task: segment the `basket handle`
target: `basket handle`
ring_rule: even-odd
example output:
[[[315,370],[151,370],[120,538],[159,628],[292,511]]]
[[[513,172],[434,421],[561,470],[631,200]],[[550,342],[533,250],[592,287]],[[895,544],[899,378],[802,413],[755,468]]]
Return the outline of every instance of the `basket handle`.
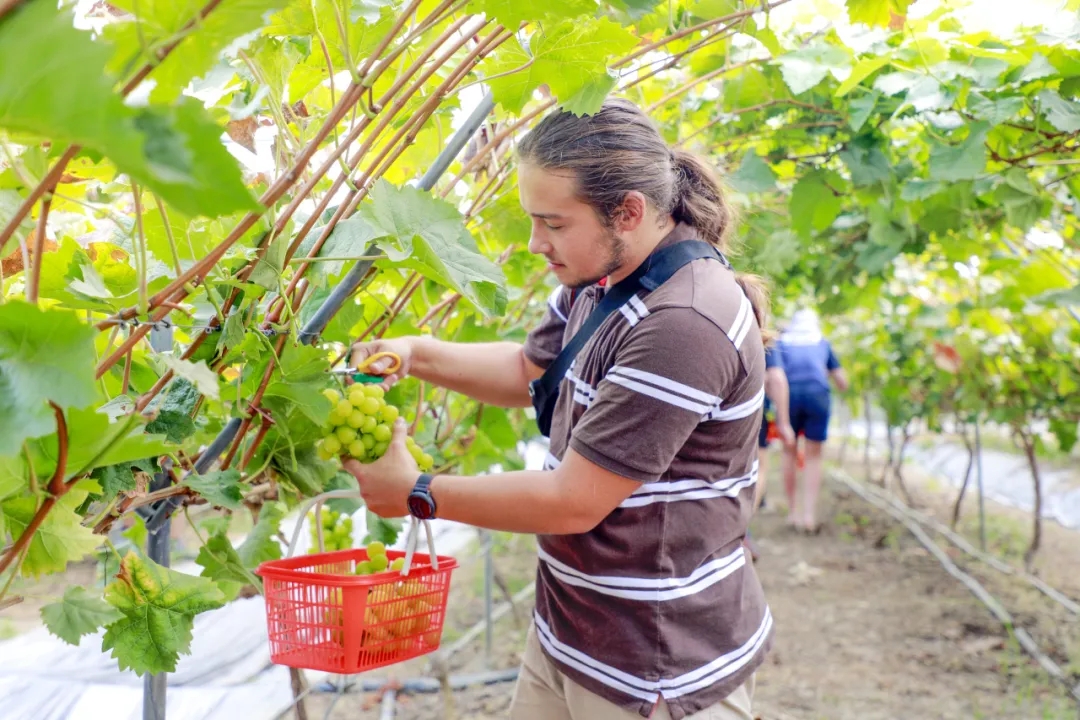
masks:
[[[320,553],[325,549],[320,518],[322,506],[326,499],[345,498],[362,498],[358,490],[343,489],[325,492],[311,498],[301,505],[299,517],[286,553],[286,558],[291,558],[295,550],[300,534],[304,519],[312,506],[316,506],[317,534]],[[423,525],[426,533],[432,568],[438,571],[438,558],[436,553],[433,535],[429,521],[411,517],[411,521],[406,544],[406,553],[404,565],[401,571],[401,576],[407,576],[411,568],[413,558],[419,538],[419,525]]]

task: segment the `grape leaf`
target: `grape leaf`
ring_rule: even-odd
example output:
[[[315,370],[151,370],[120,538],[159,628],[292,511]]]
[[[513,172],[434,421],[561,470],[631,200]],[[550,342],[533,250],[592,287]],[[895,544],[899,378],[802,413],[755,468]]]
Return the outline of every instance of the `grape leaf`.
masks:
[[[880,95],[877,91],[875,91],[854,99],[849,102],[850,114],[848,118],[848,122],[849,126],[854,132],[858,132],[864,125],[875,108],[878,99]]]
[[[850,58],[842,48],[825,43],[820,43],[813,46],[787,53],[778,57],[775,61],[779,66],[783,79],[793,94],[799,95],[817,86],[831,72],[837,72],[849,66]]]
[[[124,557],[116,580],[105,588],[107,602],[123,614],[123,618],[107,626],[102,645],[102,650],[112,650],[121,670],[132,669],[139,676],[147,673],[174,672],[180,653],[189,653],[194,615],[223,606],[225,597],[212,581],[180,573],[164,567],[135,553],[129,553]]]
[[[278,535],[280,523],[286,512],[283,504],[279,502],[270,502],[263,505],[259,513],[257,522],[236,551],[243,566],[249,569],[255,568],[263,562],[280,559],[282,555],[281,545],[274,536]]]
[[[864,59],[858,62],[852,69],[851,73],[846,80],[843,81],[834,93],[836,97],[843,97],[849,93],[864,80],[878,70],[889,64],[892,58],[886,57],[874,57]]]
[[[777,176],[770,166],[754,151],[749,151],[744,156],[742,162],[736,172],[731,175],[729,179],[735,188],[744,193],[764,192],[770,190],[775,189]]]
[[[472,0],[467,4],[471,12],[483,12],[490,18],[494,18],[505,27],[517,29],[523,22],[533,22],[546,18],[560,19],[595,13],[597,9],[596,0],[553,0],[539,7],[516,0]]]
[[[564,101],[573,97],[586,87],[607,75],[606,60],[614,56],[621,56],[637,44],[639,40],[624,28],[606,18],[567,20],[539,28],[531,37],[528,49],[516,38],[516,44],[485,60],[482,67],[495,99],[507,112],[520,113],[538,86],[546,82],[554,96]],[[575,105],[580,110],[583,104],[579,98]]]
[[[366,516],[367,535],[362,540],[364,544],[374,541],[381,541],[388,547],[396,543],[403,524],[401,519],[397,518],[387,519],[379,516],[368,510]]]
[[[32,2],[19,7],[0,23],[0,67],[23,67],[27,72],[0,77],[0,127],[46,137],[57,143],[76,143],[106,156],[121,170],[160,194],[168,202],[189,215],[218,215],[237,210],[254,210],[260,208],[244,185],[237,163],[220,142],[220,129],[208,120],[200,102],[191,97],[171,108],[127,106],[113,90],[114,81],[105,68],[111,50],[74,27],[71,11],[47,2]],[[38,59],[28,65],[25,58]]]
[[[978,119],[988,122],[992,126],[998,125],[1014,117],[1024,106],[1024,98],[1017,96],[1008,96],[994,100],[989,99],[977,92],[972,92],[969,96],[967,104],[969,111]]]
[[[213,505],[234,510],[239,509],[242,505],[242,495],[240,484],[241,475],[239,471],[231,469],[229,470],[208,472],[202,475],[191,473],[184,478],[183,483],[204,498]]]
[[[1080,106],[1065,100],[1056,92],[1052,90],[1044,90],[1038,94],[1037,98],[1048,122],[1061,132],[1075,132],[1080,131]]]
[[[169,355],[162,355],[161,360],[176,376],[191,382],[200,393],[215,400],[219,398],[219,384],[218,375],[211,370],[204,361],[194,363]]]
[[[837,195],[838,188],[828,183],[830,174],[818,171],[806,175],[798,181],[792,191],[790,201],[790,212],[793,228],[802,235],[806,236],[829,227],[839,214],[842,206],[841,200]]]
[[[606,71],[605,74],[588,83],[568,98],[562,101],[561,109],[579,116],[594,114],[600,109],[605,99],[618,83],[618,78]]]
[[[368,254],[370,244],[382,234],[362,217],[355,215],[337,223],[316,257],[346,258],[364,256]],[[335,260],[314,263],[313,270],[316,276],[326,277],[339,275],[343,270],[345,261]],[[320,227],[312,230],[300,245],[297,255],[307,257],[324,228]]]
[[[203,568],[201,575],[220,583],[238,583],[242,585],[252,584],[262,593],[262,581],[245,567],[233,545],[225,534],[215,534],[208,539],[197,555],[195,562]]]
[[[195,408],[199,397],[199,392],[191,382],[181,377],[173,381],[153,421],[146,426],[146,432],[165,435],[168,442],[179,444],[195,433],[196,427],[191,415]]]
[[[848,168],[852,182],[857,187],[862,187],[888,181],[892,175],[892,168],[888,159],[882,151],[872,139],[864,136],[852,140],[848,145],[847,149],[838,154],[840,158]]]
[[[64,572],[69,562],[77,561],[96,550],[101,540],[92,530],[81,525],[82,517],[74,511],[85,501],[91,491],[100,492],[100,487],[93,481],[83,480],[58,500],[39,526],[29,543],[29,547],[21,568],[22,574],[36,577],[50,573]],[[13,538],[16,542],[29,525],[39,504],[37,497],[21,497],[4,502],[1,506]]]
[[[987,156],[985,143],[989,130],[989,125],[984,122],[970,124],[968,137],[957,145],[935,144],[932,148],[929,160],[929,171],[931,179],[951,182],[976,179],[985,169]]]
[[[221,352],[228,348],[234,348],[243,343],[246,332],[243,320],[243,314],[240,312],[233,312],[226,319],[217,346],[217,351]]]
[[[83,586],[72,586],[67,589],[60,601],[43,606],[40,611],[43,622],[50,633],[71,645],[79,645],[82,636],[94,633],[100,628],[121,619],[123,615],[99,597],[90,595]]]
[[[0,500],[19,494],[29,485],[26,462],[22,454],[0,457]]]
[[[326,484],[326,491],[337,490],[359,490],[358,480],[350,473],[342,470],[337,472]],[[325,504],[333,511],[351,516],[364,506],[363,500],[356,498],[336,498],[328,500]]]
[[[18,300],[10,300],[0,306],[0,455],[10,455],[18,452],[24,440],[51,432],[55,426],[53,415],[46,402],[51,401],[63,408],[84,407],[95,400],[94,373],[95,368],[94,331],[70,312],[56,309],[45,310]]]
[[[465,227],[461,214],[453,205],[413,187],[396,188],[381,179],[370,192],[371,201],[362,207],[362,216],[384,236],[379,242],[390,260],[398,265],[415,269],[425,276],[458,291],[486,315],[503,313],[506,302],[505,279],[497,267],[479,252],[475,240]]]
[[[324,425],[332,409],[330,402],[321,392],[325,383],[311,384],[301,384],[290,382],[272,382],[267,388],[265,394],[286,399],[297,409],[304,413],[312,422],[318,425]]]
[[[140,51],[143,47],[152,50],[160,43],[177,35],[188,22],[196,18],[204,3],[178,2],[174,0],[117,0],[111,4],[134,15],[131,20],[112,24],[106,34],[116,47],[116,58],[126,63],[132,62],[132,55],[140,56],[138,63],[154,60],[155,67],[150,77],[155,84],[150,96],[153,102],[168,103],[174,101],[193,78],[205,76],[216,65],[223,50],[235,39],[262,26],[267,13],[285,6],[287,0],[233,0],[221,4],[204,18],[199,20],[194,30],[189,31],[164,60],[159,61]]]
[[[889,24],[893,14],[900,16],[906,16],[908,6],[915,0],[846,0],[846,4],[849,18],[852,23],[862,23],[872,26],[885,26]]]

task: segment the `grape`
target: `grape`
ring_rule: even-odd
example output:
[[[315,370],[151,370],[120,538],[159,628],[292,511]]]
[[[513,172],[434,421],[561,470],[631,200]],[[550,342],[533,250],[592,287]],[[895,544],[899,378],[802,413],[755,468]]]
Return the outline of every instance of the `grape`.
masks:
[[[347,446],[347,451],[349,455],[356,459],[364,459],[367,455],[367,449],[361,439],[355,439]]]
[[[361,404],[366,396],[362,386],[356,385],[351,388],[348,393],[348,398],[351,404],[355,407],[360,407]]]
[[[365,560],[357,563],[356,570],[356,575],[361,575],[372,574],[374,571],[370,562]]]
[[[377,443],[372,450],[373,455],[378,458],[384,455],[388,448],[389,444],[385,442]]]
[[[376,440],[381,443],[390,441],[392,434],[391,428],[385,424],[380,424],[375,429],[372,434]]]
[[[375,572],[380,572],[385,571],[389,565],[388,557],[384,554],[372,557],[369,561]]]
[[[323,390],[323,394],[332,404],[336,406],[341,399],[341,395],[336,391],[332,389],[328,388]]]
[[[368,556],[371,557],[375,555],[386,555],[386,547],[384,543],[380,541],[373,541],[368,544],[366,548]]]
[[[342,445],[346,445],[354,441],[357,437],[356,429],[346,426],[339,426],[335,431],[335,435]]]
[[[427,453],[423,453],[421,461],[418,463],[425,469],[429,469],[433,467],[434,463],[434,457]]]
[[[365,416],[365,420],[359,429],[363,432],[369,434],[376,428],[378,424],[378,420],[373,416]]]
[[[358,407],[367,415],[374,415],[378,413],[382,407],[383,403],[380,399],[372,397],[365,397],[359,405]]]
[[[381,386],[375,385],[367,385],[362,389],[365,395],[382,400],[385,396],[385,392]]]
[[[395,406],[391,405],[384,405],[379,412],[380,417],[387,423],[392,424],[400,415],[399,409]]]
[[[394,571],[399,572],[404,568],[404,564],[405,560],[402,556],[393,560],[390,564],[390,570]]]
[[[348,418],[351,414],[354,408],[352,404],[347,400],[343,399],[337,403],[336,410],[340,418]]]
[[[362,437],[362,441],[364,446],[370,451],[376,446],[377,442],[373,435],[365,433]]]
[[[364,425],[367,420],[368,416],[364,415],[360,410],[353,410],[347,420],[347,424],[354,429],[359,429]]]
[[[336,435],[332,434],[324,438],[322,442],[322,446],[325,452],[329,453],[332,456],[338,454],[342,448],[342,443]]]

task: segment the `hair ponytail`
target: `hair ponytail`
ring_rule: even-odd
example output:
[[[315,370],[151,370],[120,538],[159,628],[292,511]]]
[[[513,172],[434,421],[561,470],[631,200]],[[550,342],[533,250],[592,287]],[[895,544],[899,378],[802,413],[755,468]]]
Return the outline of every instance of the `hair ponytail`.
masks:
[[[576,179],[578,196],[593,207],[603,222],[610,224],[630,191],[641,191],[662,213],[669,213],[677,221],[693,227],[701,239],[727,253],[729,235],[736,222],[735,212],[727,200],[715,171],[705,160],[685,150],[669,148],[648,116],[639,108],[625,99],[609,98],[595,115],[578,116],[566,111],[549,114],[523,140],[517,149],[521,160],[544,169],[572,172]],[[750,301],[764,340],[768,336],[769,306],[768,291],[762,279],[752,275],[736,273],[736,279]]]

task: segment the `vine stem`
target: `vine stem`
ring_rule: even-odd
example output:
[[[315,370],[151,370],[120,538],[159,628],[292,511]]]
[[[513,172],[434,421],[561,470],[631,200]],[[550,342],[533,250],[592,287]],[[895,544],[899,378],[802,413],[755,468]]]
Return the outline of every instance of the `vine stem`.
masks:
[[[65,483],[64,479],[67,468],[69,441],[67,425],[62,409],[57,405],[50,401],[57,422],[58,454],[56,467],[47,487],[49,494],[38,508],[24,531],[0,560],[0,573],[4,572],[29,544],[34,535],[56,503],[76,483],[72,482]]]
[[[36,234],[34,239],[33,252],[26,293],[27,301],[35,305],[38,301],[41,271],[43,262],[44,248],[46,237],[47,224],[52,198],[50,190],[42,198],[41,207]]]
[[[57,185],[67,166],[81,149],[80,145],[71,145],[65,151],[53,167],[31,192],[0,231],[0,247],[4,246],[40,197]],[[155,53],[155,58],[143,66],[121,89],[120,96],[126,97],[176,48],[178,44],[220,4],[223,0],[211,0],[199,10],[196,16],[179,30],[176,35],[176,40],[161,47]],[[25,0],[0,0],[0,18],[19,4]]]

